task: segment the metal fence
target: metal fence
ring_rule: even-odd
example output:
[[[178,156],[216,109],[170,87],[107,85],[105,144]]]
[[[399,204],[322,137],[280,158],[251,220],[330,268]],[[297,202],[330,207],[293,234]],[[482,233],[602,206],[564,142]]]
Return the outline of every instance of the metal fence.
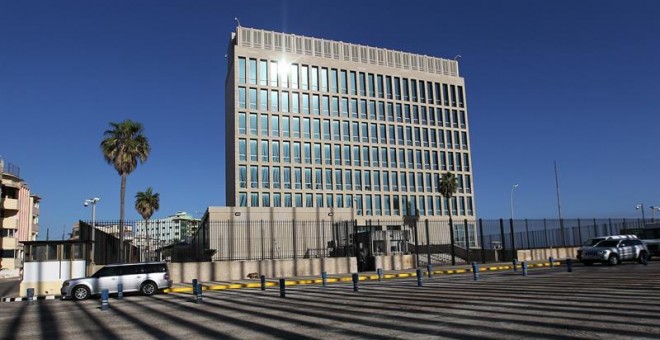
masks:
[[[207,221],[193,230],[183,230],[176,222],[145,226],[144,221],[124,221],[125,241],[137,249],[130,259],[139,261],[159,259],[181,262],[194,261],[276,260],[283,259],[338,257],[357,257],[362,268],[371,269],[374,257],[383,255],[416,254],[420,265],[466,264],[472,261],[487,262],[509,261],[513,259],[517,250],[578,246],[588,239],[598,236],[617,234],[623,229],[643,228],[644,224],[640,220],[626,219],[579,219],[469,220],[433,221],[413,218],[406,220],[372,220],[360,225],[354,221],[299,221],[295,220],[277,221]],[[119,235],[118,222],[96,222],[97,228],[115,237]]]

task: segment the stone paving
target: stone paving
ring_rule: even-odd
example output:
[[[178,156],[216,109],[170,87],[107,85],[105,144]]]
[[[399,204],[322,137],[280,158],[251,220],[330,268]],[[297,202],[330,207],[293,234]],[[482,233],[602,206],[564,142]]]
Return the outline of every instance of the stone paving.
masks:
[[[481,280],[474,282],[471,273],[425,279],[423,287],[418,287],[415,277],[383,281],[362,281],[356,293],[351,282],[334,283],[325,288],[319,285],[299,285],[287,287],[286,298],[280,297],[278,288],[205,291],[202,304],[194,303],[191,295],[186,293],[159,294],[153,297],[134,295],[127,296],[121,301],[111,298],[109,311],[101,311],[98,299],[79,302],[54,300],[37,301],[33,306],[25,302],[2,303],[0,310],[0,336],[7,339],[62,338],[195,338],[239,338],[243,339],[280,338],[480,338],[488,339],[551,338],[596,338],[621,339],[660,338],[660,262],[653,262],[647,266],[631,263],[613,267],[605,266],[584,267],[576,265],[572,273],[568,273],[565,267],[530,269],[526,278],[520,272],[506,271],[481,272]]]

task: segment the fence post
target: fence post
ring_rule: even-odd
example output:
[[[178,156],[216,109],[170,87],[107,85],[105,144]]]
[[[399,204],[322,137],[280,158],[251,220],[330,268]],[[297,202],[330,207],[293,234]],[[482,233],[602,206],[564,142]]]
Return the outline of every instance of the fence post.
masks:
[[[261,243],[260,241],[261,249],[261,259],[264,260],[265,258],[265,250],[264,239],[263,220],[261,220],[260,223],[260,229]]]
[[[545,243],[546,243],[545,245],[546,249],[548,247],[552,248],[552,246],[550,245],[547,228],[547,221],[544,217],[543,221],[544,225]]]
[[[506,256],[506,247],[505,243],[504,230],[503,219],[501,219],[499,220],[500,224],[501,242],[502,258],[501,261],[505,262],[507,261]]]
[[[561,241],[562,246],[565,247],[566,245],[565,233],[564,224],[564,219],[562,218],[559,219],[560,225]]]
[[[414,224],[413,222],[415,237],[415,258],[416,268],[418,268],[420,267],[419,252],[419,243],[418,226],[418,222],[415,218]]]
[[[580,218],[577,219],[578,235],[578,239],[579,245],[582,245],[582,238],[581,227],[581,223]]]
[[[293,259],[296,260],[297,258],[297,236],[296,225],[296,221],[294,218],[293,223],[293,231],[292,235],[293,241]]]
[[[510,226],[511,238],[512,258],[518,259],[515,243],[515,237],[514,224],[513,219],[510,219]]]
[[[608,221],[608,229],[607,234],[609,235],[613,234],[611,233],[612,225],[611,218],[609,218]],[[623,220],[624,226],[625,228],[625,219]]]
[[[529,220],[525,219],[525,226],[526,234],[527,244],[527,248],[530,249],[532,248],[530,240],[530,236],[528,226],[528,221]]]
[[[481,218],[479,220],[479,228],[481,247],[482,251],[481,252],[481,257],[482,263],[486,264],[486,257],[484,239],[483,226],[483,222]]]
[[[626,220],[624,217],[623,222],[623,227],[625,230],[626,226]],[[610,234],[612,234],[611,229],[611,221],[610,224]]]
[[[453,222],[451,216],[451,214],[449,218],[450,236],[451,255],[452,261],[452,266],[454,266],[456,265],[455,254],[455,242],[454,235]]]
[[[429,224],[429,220],[425,218],[426,241],[427,249],[427,266],[431,266],[431,256],[430,241]],[[430,276],[430,271],[429,273],[429,278]]]
[[[594,235],[592,236],[597,237],[598,235],[598,228],[596,218],[593,219],[594,225]]]
[[[470,263],[470,256],[469,235],[468,224],[467,219],[464,219],[464,228],[465,238],[466,258],[466,263]]]
[[[349,233],[349,223],[347,220],[345,223],[345,235],[346,243],[344,252],[346,257],[349,257],[350,238]],[[356,223],[356,221],[353,221],[353,223]]]

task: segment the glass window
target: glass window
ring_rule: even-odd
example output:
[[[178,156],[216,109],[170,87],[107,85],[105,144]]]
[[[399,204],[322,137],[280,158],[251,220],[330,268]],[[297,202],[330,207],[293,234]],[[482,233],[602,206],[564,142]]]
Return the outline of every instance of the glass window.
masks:
[[[350,94],[353,95],[357,95],[357,81],[356,72],[354,71],[350,71],[349,75],[350,81]]]
[[[381,75],[377,75],[377,93],[379,98],[384,98],[383,83],[383,76]]]
[[[239,108],[241,109],[245,109],[246,107],[246,89],[243,87],[239,87]]]
[[[375,85],[374,74],[369,73],[368,76],[368,88],[369,96],[371,97],[375,97]]]
[[[274,112],[278,112],[279,110],[279,92],[277,91],[271,91],[271,100],[270,107],[271,105],[270,111]]]
[[[321,91],[323,92],[327,92],[328,90],[328,69],[326,68],[321,68]]]
[[[256,166],[250,166],[250,183],[251,188],[258,188],[258,167]]]
[[[302,194],[295,194],[295,206],[298,207],[303,207]]]
[[[270,188],[270,170],[268,166],[264,166],[260,169],[262,170],[261,173],[262,179],[261,177],[262,188]]]
[[[239,160],[242,161],[247,161],[247,155],[246,144],[247,144],[245,139],[239,139]]]
[[[347,73],[345,70],[341,70],[340,73],[340,91],[342,94],[346,94],[348,93],[347,80]]]
[[[247,205],[247,193],[243,192],[239,193],[239,206],[242,207],[246,207]]]
[[[269,160],[269,144],[268,140],[262,140],[261,143],[261,149],[262,161],[264,162],[268,162]]]
[[[274,193],[273,196],[273,207],[281,207],[282,205],[281,198],[281,194],[279,193]]]
[[[250,160],[253,161],[258,161],[258,157],[257,140],[253,139],[251,139],[250,142]]]
[[[279,116],[275,115],[271,116],[271,123],[272,135],[276,137],[279,137]]]
[[[299,73],[299,66],[296,64],[292,64],[290,68],[291,78],[291,87],[294,89],[298,89],[299,83],[298,79]]]
[[[259,63],[259,85],[266,86],[268,85],[268,64],[266,60],[260,60]]]
[[[361,72],[359,74],[359,79],[360,83],[359,88],[359,94],[362,96],[366,96],[366,77],[365,73]]]
[[[338,81],[337,76],[338,78],[338,73],[337,69],[330,69],[330,91],[334,93],[338,93]]]
[[[267,111],[268,109],[268,91],[264,89],[260,90],[260,110],[263,111]]]
[[[284,167],[283,172],[283,176],[284,188],[286,189],[290,189],[291,187],[291,168],[287,167]]]
[[[261,134],[265,136],[267,136],[269,135],[268,124],[269,121],[268,116],[267,114],[262,114],[260,115],[261,125]]]
[[[293,152],[294,162],[297,163],[301,163],[301,146],[299,142],[294,142],[293,145]]]
[[[320,113],[320,109],[319,96],[317,95],[313,95],[312,98],[312,113],[315,115],[319,115]]]
[[[312,159],[311,152],[311,144],[309,143],[304,143],[303,146],[304,158],[304,162],[307,164],[311,164],[312,162],[311,157]]]
[[[272,174],[272,176],[273,188],[278,189],[280,188],[280,167],[273,167]]]
[[[288,193],[285,193],[284,196],[284,206],[287,207],[292,207],[293,205],[292,198],[292,194]]]
[[[249,90],[249,96],[250,104],[249,106],[250,110],[257,110],[257,89],[251,88]]]
[[[247,167],[243,165],[239,166],[239,188],[247,188]]]
[[[243,57],[239,57],[238,60],[238,83],[243,85],[246,81],[246,59]]]
[[[302,113],[304,114],[308,114],[310,113],[310,109],[309,96],[308,94],[303,94],[302,97]]]
[[[299,107],[299,94],[297,93],[292,93],[291,102],[291,112],[295,113],[299,113],[300,112]]]
[[[339,98],[337,97],[332,97],[331,109],[331,113],[333,117],[338,117],[339,115]]]
[[[257,60],[255,59],[249,59],[249,84],[257,84]]]
[[[239,115],[239,134],[246,134],[246,115],[244,112],[240,112]]]
[[[279,86],[278,85],[278,78],[279,74],[278,63],[275,61],[271,61],[270,66],[270,86],[275,87]]]
[[[315,143],[314,146],[313,155],[314,153],[314,163],[317,164],[321,164],[321,144],[319,143]]]
[[[301,88],[304,90],[308,90],[309,88],[309,81],[308,70],[308,66],[304,65],[302,66],[301,67]]]
[[[301,189],[302,187],[302,169],[300,168],[294,168],[294,188],[297,189]]]

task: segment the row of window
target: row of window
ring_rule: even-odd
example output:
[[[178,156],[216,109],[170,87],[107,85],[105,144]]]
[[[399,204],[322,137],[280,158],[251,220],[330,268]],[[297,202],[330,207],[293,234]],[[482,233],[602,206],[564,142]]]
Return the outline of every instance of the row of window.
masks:
[[[440,174],[428,172],[366,170],[341,169],[326,169],[314,168],[254,166],[240,165],[238,174],[239,188],[248,188],[248,182],[251,189],[263,188],[284,189],[346,190],[388,191],[439,192],[439,185]],[[458,193],[472,193],[471,175],[457,174]]]
[[[349,118],[358,118],[374,120],[420,124],[424,125],[454,127],[466,128],[466,115],[464,110],[445,109],[423,106],[359,99],[354,99],[314,95],[293,93],[283,91],[238,87],[238,107],[243,110],[281,112],[288,113],[297,113]]]
[[[395,148],[348,145],[299,142],[258,140],[254,139],[239,139],[239,162],[260,162],[339,165],[350,166],[360,166],[420,169],[459,171],[470,172],[470,161],[468,153],[423,150],[415,149]]]
[[[398,195],[344,194],[315,194],[309,193],[305,194],[299,193],[253,193],[239,192],[238,201],[238,206],[245,207],[353,207],[353,202],[356,215],[377,216],[399,216],[406,215],[417,210],[421,216],[449,216],[451,208],[451,216],[473,215],[473,202],[472,197],[454,196],[450,200],[444,199],[440,196],[423,195],[417,196]]]
[[[341,141],[367,142],[394,145],[411,145],[435,148],[442,147],[467,150],[469,141],[467,131],[450,130],[431,128],[424,128],[408,126],[322,119],[315,119],[261,114],[246,114],[242,112],[239,115],[239,135],[286,137]]]
[[[265,86],[317,91],[375,98],[383,98],[457,107],[464,107],[464,92],[462,86],[393,76],[323,67],[293,64],[275,61],[239,58],[237,68],[238,83]]]

